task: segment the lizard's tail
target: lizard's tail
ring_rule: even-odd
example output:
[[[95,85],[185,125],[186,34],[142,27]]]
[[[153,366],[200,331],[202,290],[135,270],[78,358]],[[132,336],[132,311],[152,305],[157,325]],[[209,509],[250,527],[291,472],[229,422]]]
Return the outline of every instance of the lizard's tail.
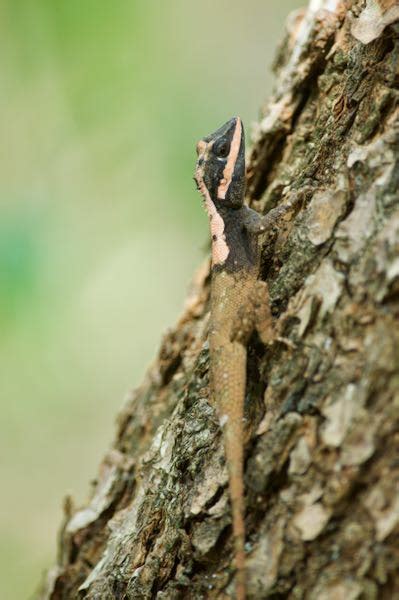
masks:
[[[229,466],[229,480],[230,496],[232,515],[235,557],[236,574],[235,578],[236,596],[236,600],[245,600],[246,594],[245,548],[244,497],[243,472],[243,427],[242,418],[236,421],[235,417],[231,421],[226,424],[225,439],[225,450],[227,462]]]
[[[245,515],[243,474],[244,468],[244,428],[243,424],[246,369],[246,360],[245,351],[238,344],[233,351],[238,355],[232,360],[224,362],[223,374],[219,377],[215,387],[217,392],[221,419],[224,424],[223,431],[225,454],[229,475],[229,487],[232,516],[236,573],[235,581],[236,587],[236,600],[245,600],[246,594],[245,545],[245,532],[244,513]]]
[[[233,527],[235,564],[236,568],[235,584],[236,592],[236,600],[245,600],[246,594],[245,546],[244,499],[244,483],[243,479],[244,471],[244,404],[246,380],[246,349],[240,344],[225,344],[222,348],[215,345],[213,349],[214,360],[211,364],[211,385],[218,408],[220,421],[223,428],[223,436],[225,456],[229,475],[229,488]]]

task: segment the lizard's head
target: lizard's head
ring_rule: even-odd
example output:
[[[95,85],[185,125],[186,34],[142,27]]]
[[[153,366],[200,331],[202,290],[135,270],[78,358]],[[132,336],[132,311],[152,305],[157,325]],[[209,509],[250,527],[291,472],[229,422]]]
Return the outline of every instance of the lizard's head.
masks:
[[[209,213],[208,203],[212,202],[217,209],[224,207],[233,209],[241,207],[244,203],[245,185],[245,138],[242,123],[240,117],[233,117],[218,130],[199,141],[197,145],[198,158],[196,167],[195,178],[198,188],[204,198]]]

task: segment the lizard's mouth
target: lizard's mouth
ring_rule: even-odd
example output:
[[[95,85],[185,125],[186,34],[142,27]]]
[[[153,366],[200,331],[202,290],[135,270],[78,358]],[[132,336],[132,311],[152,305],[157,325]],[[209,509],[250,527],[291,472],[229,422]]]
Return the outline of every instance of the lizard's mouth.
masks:
[[[205,184],[204,179],[204,174],[205,162],[207,154],[209,150],[209,144],[202,140],[197,143],[196,149],[198,157],[194,176],[194,180],[196,184],[198,190],[201,194],[204,200],[206,200],[209,193]]]
[[[204,155],[208,145],[204,140],[200,140],[197,144],[196,147],[196,151],[198,156]]]
[[[199,159],[197,162],[194,178],[194,180],[196,184],[197,189],[200,193],[204,201],[208,200],[209,194],[209,193],[204,181],[203,176],[203,159]]]

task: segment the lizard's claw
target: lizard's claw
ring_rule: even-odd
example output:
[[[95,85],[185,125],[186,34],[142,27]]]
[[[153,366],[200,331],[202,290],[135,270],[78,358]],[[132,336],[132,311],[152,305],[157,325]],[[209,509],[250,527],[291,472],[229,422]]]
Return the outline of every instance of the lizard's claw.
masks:
[[[277,336],[274,341],[280,342],[281,343],[285,345],[291,349],[296,349],[297,346],[296,345],[293,341],[288,338],[281,336]]]

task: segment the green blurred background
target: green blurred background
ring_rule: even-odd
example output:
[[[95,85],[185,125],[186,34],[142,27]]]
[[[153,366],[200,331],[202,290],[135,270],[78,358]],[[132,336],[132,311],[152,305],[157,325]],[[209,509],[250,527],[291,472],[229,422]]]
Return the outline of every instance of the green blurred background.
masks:
[[[0,120],[2,135],[0,174],[0,378],[1,422],[0,599],[27,599],[34,590],[44,569],[55,561],[55,536],[61,520],[62,498],[70,491],[78,503],[83,502],[100,460],[114,435],[114,418],[128,389],[139,383],[165,329],[180,313],[190,277],[206,252],[207,221],[192,180],[196,141],[235,114],[241,114],[248,130],[272,84],[269,67],[288,12],[302,4],[294,0],[199,1],[71,0],[3,0],[0,5]]]

